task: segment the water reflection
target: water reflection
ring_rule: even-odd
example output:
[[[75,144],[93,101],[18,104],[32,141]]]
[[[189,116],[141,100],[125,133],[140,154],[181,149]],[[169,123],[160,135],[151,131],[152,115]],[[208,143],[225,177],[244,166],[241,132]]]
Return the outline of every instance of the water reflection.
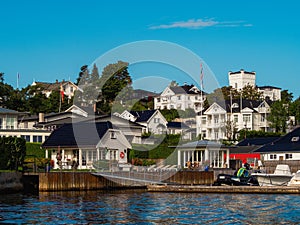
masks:
[[[300,220],[300,211],[298,207],[298,203],[300,199],[300,195],[289,195],[223,194],[181,193],[151,193],[139,190],[132,190],[130,191],[118,191],[68,192],[45,192],[41,193],[37,196],[33,195],[11,194],[6,196],[0,195],[0,223],[27,224],[140,224],[298,224]]]

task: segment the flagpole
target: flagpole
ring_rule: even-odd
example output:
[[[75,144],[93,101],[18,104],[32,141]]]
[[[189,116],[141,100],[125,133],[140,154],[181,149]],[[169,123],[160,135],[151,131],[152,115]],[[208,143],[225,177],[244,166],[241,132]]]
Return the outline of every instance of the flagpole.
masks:
[[[201,99],[200,120],[200,136],[201,140],[203,140],[202,133],[202,120],[203,104],[203,71],[202,62],[200,65],[200,90],[201,94],[200,92]]]
[[[17,74],[17,89],[19,89],[19,71]]]

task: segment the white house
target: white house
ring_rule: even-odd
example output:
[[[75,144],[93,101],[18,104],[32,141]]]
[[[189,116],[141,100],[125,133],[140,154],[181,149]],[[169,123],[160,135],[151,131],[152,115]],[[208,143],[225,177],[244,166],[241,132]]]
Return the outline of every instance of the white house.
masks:
[[[154,110],[134,111],[129,111],[125,110],[124,112],[120,114],[120,117],[137,123],[145,127],[144,132],[144,133],[148,133],[150,132],[154,134],[162,134],[166,133],[167,129],[167,121],[164,117],[159,110]]]
[[[200,111],[206,97],[205,93],[201,91],[194,85],[188,85],[186,84],[182,86],[173,86],[169,85],[160,95],[154,97],[154,109],[177,109],[179,110],[194,109],[196,113]]]
[[[239,90],[243,89],[243,87],[250,85],[250,86],[255,87],[256,85],[256,72],[248,72],[242,69],[240,71],[234,72],[228,72],[229,84],[231,87],[236,89]]]
[[[20,120],[24,117],[26,117],[26,113],[17,112],[17,111],[4,108],[0,108],[0,136],[3,137],[8,137],[10,136],[15,137],[19,137],[24,138],[26,141],[31,142],[41,142],[45,141],[48,136],[49,136],[51,132],[47,130],[40,130],[32,127],[34,123],[35,122],[30,122],[28,127],[28,123],[26,123],[27,127],[20,123]]]
[[[292,172],[295,172],[300,169],[299,163],[300,161],[300,126],[292,131],[268,144],[264,145],[256,150],[255,149],[255,153],[260,153],[261,159],[264,163],[265,166],[271,165],[282,164],[288,164],[291,168]]]
[[[244,100],[235,100],[231,101],[215,102],[206,110],[196,116],[197,126],[197,135],[201,134],[203,139],[214,140],[218,140],[227,139],[233,135],[233,129],[238,131],[243,129],[252,130],[256,130],[271,131],[270,124],[267,120],[267,118],[270,113],[270,106],[273,102],[264,100],[260,101],[248,100],[242,99]]]
[[[109,122],[98,122],[94,123],[90,122],[78,122],[80,123],[65,124],[51,133],[50,137],[41,146],[46,150],[45,154],[47,159],[49,155],[54,164],[54,170],[60,167],[71,170],[74,159],[78,164],[78,169],[86,169],[93,168],[93,163],[94,163],[100,160],[104,160],[113,162],[116,161],[120,164],[126,164],[128,159],[128,152],[131,146],[122,131],[113,128],[112,124]]]
[[[263,99],[268,99],[272,101],[281,100],[281,88],[270,86],[257,86],[256,83],[256,72],[252,71],[253,72],[248,72],[242,69],[240,71],[234,72],[228,72],[229,86],[230,86],[235,89],[240,90],[249,85],[257,89],[261,94],[262,92]]]
[[[81,90],[79,87],[72,82],[70,81],[66,81],[64,80],[60,82],[57,79],[55,83],[39,82],[34,81],[31,86],[38,86],[42,89],[42,93],[46,95],[47,99],[49,97],[53,90],[54,91],[60,91],[62,86],[64,94],[67,98],[72,99],[70,98],[74,96],[76,90]]]
[[[122,131],[125,136],[130,143],[141,144],[142,142],[142,135],[146,127],[138,123],[127,120],[119,116],[115,115],[106,115],[102,116],[99,116],[95,117],[95,121],[98,122],[104,122],[108,121],[112,123],[113,127]]]
[[[264,99],[268,98],[272,101],[282,100],[281,99],[281,88],[276,87],[272,86],[257,86],[258,92],[259,90],[260,94],[261,92]]]

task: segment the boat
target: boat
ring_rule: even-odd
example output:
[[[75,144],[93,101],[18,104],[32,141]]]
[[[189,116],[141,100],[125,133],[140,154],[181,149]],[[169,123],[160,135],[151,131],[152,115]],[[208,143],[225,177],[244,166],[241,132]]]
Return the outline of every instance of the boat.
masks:
[[[264,173],[259,171],[251,174],[252,176],[256,177],[258,181],[260,186],[286,186],[293,176],[288,165],[284,164],[278,164],[275,169],[274,173]]]
[[[252,176],[249,171],[252,169],[248,163],[245,163],[244,167],[241,168],[234,173],[234,175],[228,174],[220,174],[217,176],[217,180],[215,181],[214,186],[226,185],[233,186],[259,186],[259,184],[256,178],[257,177]]]
[[[288,183],[287,187],[288,186],[300,186],[300,170],[298,170],[291,179]]]

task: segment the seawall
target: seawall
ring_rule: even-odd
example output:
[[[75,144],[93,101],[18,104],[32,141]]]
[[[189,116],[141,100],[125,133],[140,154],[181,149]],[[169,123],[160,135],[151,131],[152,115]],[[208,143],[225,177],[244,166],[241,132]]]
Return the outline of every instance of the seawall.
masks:
[[[2,194],[15,192],[19,192],[23,190],[22,177],[22,173],[18,172],[0,172],[0,193]]]

